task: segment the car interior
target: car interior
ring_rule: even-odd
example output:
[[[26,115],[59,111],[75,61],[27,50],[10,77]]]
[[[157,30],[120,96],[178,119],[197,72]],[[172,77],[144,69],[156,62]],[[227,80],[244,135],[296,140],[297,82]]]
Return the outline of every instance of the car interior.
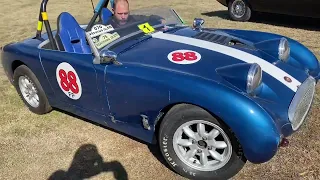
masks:
[[[57,30],[57,32],[55,36],[55,40],[60,51],[64,51],[78,53],[90,53],[91,51],[90,46],[87,44],[86,39],[85,31],[83,30],[75,19],[72,15],[66,12],[62,12],[58,17]]]
[[[64,51],[74,53],[91,53],[91,50],[89,45],[86,39],[85,30],[83,27],[81,27],[74,17],[69,13],[65,12],[63,12],[58,16],[57,21],[57,30],[54,36],[59,51]],[[102,8],[102,10],[100,16],[100,20],[98,20],[105,24],[112,15],[112,12],[107,8]],[[39,45],[39,48],[47,49],[51,49],[50,45],[49,40],[45,41]]]

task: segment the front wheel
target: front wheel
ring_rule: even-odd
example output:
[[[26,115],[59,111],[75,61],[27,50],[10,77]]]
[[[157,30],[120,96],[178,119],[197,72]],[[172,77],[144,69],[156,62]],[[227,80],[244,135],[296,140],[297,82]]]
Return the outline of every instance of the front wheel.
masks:
[[[251,17],[251,8],[250,8],[248,3],[244,0],[230,0],[228,4],[228,8],[229,16],[230,16],[232,20],[237,21],[248,21]]]
[[[169,111],[161,124],[159,134],[159,144],[162,154],[166,161],[174,171],[185,177],[192,179],[229,179],[240,171],[246,162],[240,145],[232,133],[229,129],[206,111],[198,107],[191,105],[178,105]]]

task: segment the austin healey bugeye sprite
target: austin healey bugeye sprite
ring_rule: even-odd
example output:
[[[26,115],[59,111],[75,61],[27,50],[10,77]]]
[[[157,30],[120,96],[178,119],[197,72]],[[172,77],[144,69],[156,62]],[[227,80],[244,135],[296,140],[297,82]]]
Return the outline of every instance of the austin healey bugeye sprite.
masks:
[[[130,15],[137,15],[146,17],[118,28],[108,24],[108,19],[112,17],[112,13],[107,7],[109,0],[101,0],[95,8],[94,14],[88,24],[79,24],[70,13],[63,12],[57,17],[57,30],[51,30],[46,8],[48,0],[42,0],[37,31],[35,36],[22,41],[8,44],[2,48],[1,56],[2,64],[8,78],[29,110],[37,114],[49,113],[54,108],[69,112],[148,143],[158,145],[164,158],[174,172],[191,179],[227,179],[237,174],[243,167],[247,161],[254,163],[263,163],[270,160],[281,146],[287,142],[286,138],[298,130],[305,120],[313,102],[316,84],[320,75],[319,63],[315,55],[302,44],[290,38],[270,33],[244,30],[205,28],[203,19],[195,18],[192,26],[187,26],[175,10],[165,7],[146,8],[132,11]],[[44,25],[47,32],[41,32]]]

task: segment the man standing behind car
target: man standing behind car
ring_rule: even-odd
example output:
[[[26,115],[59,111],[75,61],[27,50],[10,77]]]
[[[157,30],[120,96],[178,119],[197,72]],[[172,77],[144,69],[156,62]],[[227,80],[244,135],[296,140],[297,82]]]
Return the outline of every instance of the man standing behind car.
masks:
[[[153,19],[157,19],[162,23],[166,22],[164,20],[164,19],[158,16],[154,15],[149,16],[139,15],[130,15],[129,6],[128,0],[114,0],[112,9],[113,13],[113,15],[111,19],[105,24],[110,24],[115,28],[120,28],[132,23],[142,21],[147,21]]]

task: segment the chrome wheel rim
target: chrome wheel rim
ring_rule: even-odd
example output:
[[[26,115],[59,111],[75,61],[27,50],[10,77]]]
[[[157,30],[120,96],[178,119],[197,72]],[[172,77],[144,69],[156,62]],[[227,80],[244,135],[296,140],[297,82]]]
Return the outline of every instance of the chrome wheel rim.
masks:
[[[226,133],[217,125],[207,121],[201,120],[194,120],[183,124],[178,128],[174,134],[173,140],[173,144],[174,150],[178,157],[182,161],[189,166],[200,171],[213,171],[219,169],[228,163],[231,157],[232,153],[232,147],[231,142],[228,137]]]
[[[29,105],[35,108],[37,108],[39,105],[39,97],[37,93],[38,92],[34,84],[25,76],[20,76],[18,82],[19,82],[19,86],[21,93],[23,97],[27,102]]]
[[[240,18],[244,16],[245,15],[246,5],[242,0],[235,0],[232,4],[232,12],[235,17]]]

